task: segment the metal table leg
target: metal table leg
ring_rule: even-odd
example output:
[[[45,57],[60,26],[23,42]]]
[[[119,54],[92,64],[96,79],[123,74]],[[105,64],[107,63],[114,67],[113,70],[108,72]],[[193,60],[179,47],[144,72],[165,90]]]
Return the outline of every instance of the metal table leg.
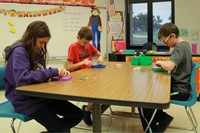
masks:
[[[101,104],[93,104],[93,109],[92,113],[93,117],[93,132],[96,133],[98,132],[99,133],[101,132]]]
[[[144,132],[145,133],[146,133],[146,132],[150,126],[151,123],[157,111],[157,109],[154,110],[156,111],[154,111],[150,120]]]

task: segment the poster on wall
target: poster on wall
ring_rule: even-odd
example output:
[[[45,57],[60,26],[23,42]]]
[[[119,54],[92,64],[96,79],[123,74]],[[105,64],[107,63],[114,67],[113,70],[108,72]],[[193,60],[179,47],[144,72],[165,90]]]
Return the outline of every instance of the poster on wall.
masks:
[[[188,29],[186,28],[180,28],[180,33],[182,37],[187,38],[188,38]]]
[[[199,48],[198,44],[199,46],[198,42],[200,41],[199,36],[200,38],[200,33],[198,28],[189,29],[187,28],[180,28],[180,33],[183,38],[190,43],[191,47],[192,53],[195,54],[198,52],[198,46]]]
[[[109,18],[108,16],[108,32],[113,34],[117,34],[122,33],[124,32],[123,25],[124,24],[123,17],[123,12],[121,11],[116,11],[115,15],[114,16]]]
[[[199,34],[200,36],[199,29],[190,29],[190,40],[194,41],[198,41],[199,39]]]

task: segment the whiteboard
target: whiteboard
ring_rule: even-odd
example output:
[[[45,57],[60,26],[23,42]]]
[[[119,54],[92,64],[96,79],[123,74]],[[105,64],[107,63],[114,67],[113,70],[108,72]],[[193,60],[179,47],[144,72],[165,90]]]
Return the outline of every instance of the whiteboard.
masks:
[[[67,55],[69,45],[77,40],[77,36],[79,29],[83,26],[87,26],[89,21],[89,17],[91,16],[91,8],[89,7],[73,6],[65,6],[65,10],[61,12],[44,16],[30,17],[17,17],[19,16],[12,17],[9,15],[2,12],[2,10],[6,10],[11,11],[9,10],[13,9],[18,12],[19,11],[32,12],[39,11],[48,10],[60,7],[61,6],[55,5],[43,5],[27,4],[5,3],[0,3],[0,51],[2,52],[5,47],[12,44],[16,41],[20,39],[27,27],[30,22],[37,20],[41,20],[46,22],[50,30],[52,36],[47,46],[48,52],[49,52],[49,56],[53,58],[60,57],[66,57]],[[101,33],[101,52],[103,53],[107,53],[107,26],[106,28],[107,20],[107,9],[103,8],[99,10],[101,11],[100,15],[102,23],[103,30]],[[10,28],[13,28],[16,32],[14,33],[10,32]],[[12,22],[14,26],[12,26],[7,22]],[[2,53],[0,57],[1,58],[3,58]]]

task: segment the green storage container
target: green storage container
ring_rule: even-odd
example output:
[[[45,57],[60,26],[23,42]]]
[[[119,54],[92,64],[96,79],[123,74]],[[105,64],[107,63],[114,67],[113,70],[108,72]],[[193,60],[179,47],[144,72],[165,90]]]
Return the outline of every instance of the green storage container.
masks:
[[[145,65],[143,66],[150,65],[152,64],[152,56],[143,56],[141,57],[140,58],[140,65]]]
[[[134,65],[139,65],[140,62],[139,57],[131,57],[131,64]]]
[[[146,56],[143,54],[141,54],[138,56],[131,57],[131,64],[134,65],[143,65],[144,66],[153,64],[152,63],[152,56]]]

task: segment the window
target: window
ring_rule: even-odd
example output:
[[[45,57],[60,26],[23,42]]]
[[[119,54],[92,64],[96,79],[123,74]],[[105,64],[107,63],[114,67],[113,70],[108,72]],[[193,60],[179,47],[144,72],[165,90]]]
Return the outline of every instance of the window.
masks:
[[[156,43],[160,50],[162,51],[166,51],[169,49],[162,41],[158,40],[157,34],[161,25],[168,22],[173,22],[174,24],[174,0],[126,0],[126,14],[127,18],[126,25],[127,35],[126,33],[127,48],[130,49],[142,49],[143,44],[150,42]]]

